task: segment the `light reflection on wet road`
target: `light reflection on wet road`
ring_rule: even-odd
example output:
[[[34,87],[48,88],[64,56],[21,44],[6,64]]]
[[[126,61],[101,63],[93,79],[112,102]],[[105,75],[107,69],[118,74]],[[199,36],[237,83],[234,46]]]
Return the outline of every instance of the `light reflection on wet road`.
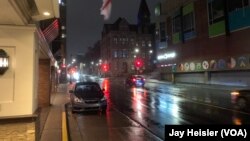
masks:
[[[76,141],[80,141],[84,140],[89,141],[161,141],[161,139],[153,134],[151,132],[144,128],[138,123],[132,120],[122,113],[116,109],[114,105],[111,104],[113,103],[112,98],[111,90],[109,80],[105,80],[101,82],[101,87],[105,89],[105,95],[108,101],[108,105],[106,113],[98,112],[90,112],[78,113],[72,114],[70,104],[68,107],[68,118],[69,122],[70,136],[71,140]]]
[[[131,136],[135,136],[135,129],[139,136],[138,140],[147,140],[150,136],[150,140],[159,140],[148,133],[151,133],[164,140],[164,131],[165,125],[175,125],[198,124],[233,124],[237,125],[246,124],[250,124],[250,113],[235,111],[232,106],[229,91],[222,89],[213,89],[201,87],[190,87],[179,85],[172,85],[161,83],[147,83],[144,88],[132,88],[124,86],[124,80],[120,79],[101,79],[100,82],[101,87],[105,89],[105,95],[108,101],[108,110],[106,115],[80,115],[82,114],[73,115],[78,124],[79,129],[85,138],[90,138],[90,134],[88,128],[89,126],[93,131],[96,125],[106,130],[97,129],[103,131],[109,130],[109,135],[103,134],[106,138],[114,139],[117,134],[123,134],[126,136],[119,136],[130,140]],[[143,127],[150,132],[147,132],[140,127]],[[128,121],[123,119],[133,119]],[[129,132],[124,132],[127,128]],[[114,135],[110,135],[110,133],[114,133]],[[91,127],[92,123],[95,126]],[[94,121],[100,121],[95,123]],[[146,135],[146,138],[142,137]],[[86,132],[89,133],[87,136]]]
[[[143,88],[131,88],[124,86],[123,81],[121,80],[110,81],[110,96],[109,94],[110,103],[120,111],[132,119],[151,131],[160,138],[164,139],[164,129],[165,125],[174,125],[197,124],[250,124],[250,115],[246,113],[234,111],[230,100],[230,96],[229,91],[225,90],[217,90],[205,88],[197,88],[183,87],[163,84],[149,83]]]

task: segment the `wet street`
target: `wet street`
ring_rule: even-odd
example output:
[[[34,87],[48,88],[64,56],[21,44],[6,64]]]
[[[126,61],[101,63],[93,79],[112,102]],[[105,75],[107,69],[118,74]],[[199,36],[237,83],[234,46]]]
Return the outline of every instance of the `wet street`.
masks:
[[[98,81],[101,87],[105,89],[105,94],[108,100],[108,108],[106,114],[102,114],[97,112],[79,113],[71,114],[69,105],[69,117],[71,133],[71,139],[78,137],[84,140],[143,140],[141,141],[150,140],[164,140],[164,131],[165,125],[209,124],[230,124],[235,125],[250,124],[250,114],[246,111],[237,111],[231,103],[230,94],[230,90],[221,87],[215,88],[200,86],[197,87],[184,85],[174,85],[166,83],[146,81],[145,87],[141,88],[128,87],[124,83],[124,79],[119,78],[115,79],[98,79],[96,78],[91,81]]]

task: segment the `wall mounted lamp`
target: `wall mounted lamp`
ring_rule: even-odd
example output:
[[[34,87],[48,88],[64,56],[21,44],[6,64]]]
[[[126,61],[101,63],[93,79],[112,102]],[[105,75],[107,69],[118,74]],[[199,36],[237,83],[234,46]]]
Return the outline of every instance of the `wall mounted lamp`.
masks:
[[[8,68],[9,66],[9,57],[6,52],[2,49],[0,49],[0,75],[3,75]]]

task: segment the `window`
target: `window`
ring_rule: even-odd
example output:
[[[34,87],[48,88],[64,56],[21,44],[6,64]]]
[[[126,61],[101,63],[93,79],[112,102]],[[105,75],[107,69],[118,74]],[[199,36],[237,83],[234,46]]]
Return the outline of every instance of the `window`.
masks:
[[[208,3],[209,19],[209,23],[210,25],[217,22],[224,20],[224,4],[223,0],[210,0]],[[235,0],[238,1],[240,0]]]
[[[230,0],[229,2],[228,0],[228,5],[229,15],[228,13],[229,19],[229,29],[231,32],[234,31],[243,29],[250,26],[250,19],[249,21],[250,13],[250,8],[249,3],[250,5],[250,0]]]
[[[127,50],[123,50],[122,55],[123,58],[127,58],[128,55]]]
[[[249,6],[249,0],[230,0],[229,3],[229,12],[236,11],[242,8]]]
[[[161,22],[160,25],[160,40],[161,42],[165,42],[166,40],[165,26],[165,22]]]
[[[117,58],[118,56],[117,51],[114,51],[114,58]]]
[[[148,47],[152,47],[152,45],[151,41],[148,41]]]
[[[209,24],[208,28],[209,33],[209,37],[214,37],[218,36],[223,35],[226,33],[226,27],[224,11],[225,5],[226,0],[209,0],[208,3],[208,18]],[[229,2],[229,1],[230,0],[226,1]]]
[[[185,33],[189,32],[194,31],[194,13],[192,12],[184,16],[183,17],[183,32]]]
[[[183,30],[182,28],[183,32],[183,37],[185,41],[189,39],[191,39],[195,37],[196,36],[195,27],[195,20],[194,5],[193,3],[191,3],[187,4],[187,5],[183,7],[182,13],[183,15],[182,19],[183,25],[182,24]]]
[[[157,27],[155,30],[155,35],[157,40],[161,39],[160,38],[159,30],[161,30]]]
[[[145,46],[145,41],[142,41],[142,46]]]
[[[182,30],[181,25],[182,27],[181,20],[181,14],[179,9],[174,15],[172,19],[172,40],[173,44],[179,43],[181,40],[181,28]]]
[[[173,17],[173,33],[176,33],[181,32],[181,17],[179,14]]]
[[[118,53],[118,58],[122,58],[123,51],[121,50],[119,50]]]

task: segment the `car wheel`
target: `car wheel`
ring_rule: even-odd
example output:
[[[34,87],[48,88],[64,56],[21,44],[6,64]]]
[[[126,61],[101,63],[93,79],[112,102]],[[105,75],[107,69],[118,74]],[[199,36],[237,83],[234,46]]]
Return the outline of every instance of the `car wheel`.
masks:
[[[245,109],[247,105],[247,100],[244,98],[239,98],[237,101],[237,105],[241,111],[242,110]]]

